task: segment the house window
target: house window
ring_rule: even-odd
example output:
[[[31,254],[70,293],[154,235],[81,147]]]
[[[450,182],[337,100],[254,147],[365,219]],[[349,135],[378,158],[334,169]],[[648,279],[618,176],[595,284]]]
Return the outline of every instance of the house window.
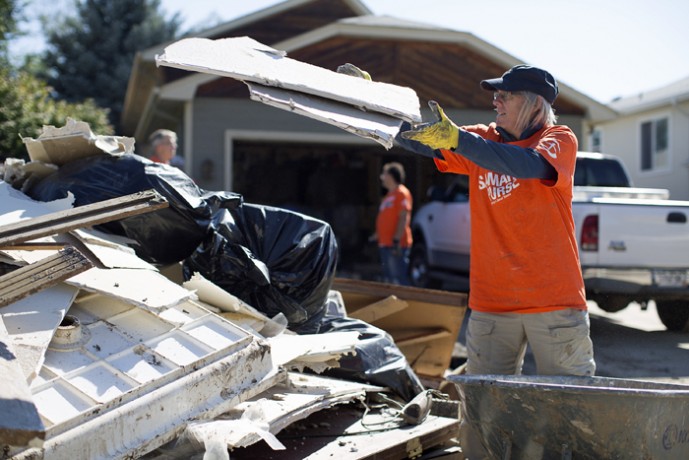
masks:
[[[641,171],[650,171],[660,169],[667,168],[669,164],[669,150],[668,146],[669,132],[669,125],[667,117],[643,122],[641,125]]]
[[[593,152],[601,152],[602,134],[600,130],[596,129],[595,128],[591,134],[590,140],[591,150]]]

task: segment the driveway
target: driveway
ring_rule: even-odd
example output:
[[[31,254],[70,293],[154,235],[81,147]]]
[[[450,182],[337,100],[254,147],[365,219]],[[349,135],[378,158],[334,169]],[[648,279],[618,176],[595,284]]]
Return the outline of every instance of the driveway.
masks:
[[[653,302],[644,312],[636,302],[616,313],[608,313],[599,308],[595,302],[589,302],[589,309],[591,324],[591,337],[594,344],[594,355],[597,365],[596,376],[646,380],[689,385],[689,333],[681,333],[669,332],[659,320]],[[453,366],[459,365],[466,359],[464,334],[466,319],[453,355]],[[535,365],[532,357],[528,351],[524,366],[523,374],[535,374]]]

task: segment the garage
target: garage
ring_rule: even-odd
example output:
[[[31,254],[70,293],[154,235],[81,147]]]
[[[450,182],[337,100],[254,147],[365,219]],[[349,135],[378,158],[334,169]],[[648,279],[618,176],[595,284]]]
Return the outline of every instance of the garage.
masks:
[[[293,210],[324,220],[331,225],[337,238],[340,251],[339,272],[365,272],[375,278],[378,270],[378,256],[375,244],[368,242],[368,238],[374,231],[377,208],[384,191],[378,178],[384,163],[394,161],[401,162],[407,174],[406,184],[413,195],[415,206],[420,206],[425,200],[426,192],[430,185],[443,179],[431,160],[396,148],[387,151],[376,144],[347,145],[290,143],[275,143],[252,141],[235,141],[233,146],[232,177],[233,191],[242,194],[246,202],[263,204]]]

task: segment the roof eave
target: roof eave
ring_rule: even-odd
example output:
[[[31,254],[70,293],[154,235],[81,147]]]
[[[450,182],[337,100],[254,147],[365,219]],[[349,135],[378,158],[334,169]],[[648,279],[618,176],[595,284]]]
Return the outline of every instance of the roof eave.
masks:
[[[218,25],[214,27],[194,34],[194,36],[204,38],[222,35],[230,31],[263,19],[292,9],[311,2],[315,0],[288,0],[275,5]],[[362,16],[372,14],[371,10],[359,0],[342,0],[352,8],[356,15]],[[162,51],[160,46],[164,47],[172,43],[177,40],[174,40],[163,44],[155,46],[142,51],[143,60],[154,60],[156,55]]]

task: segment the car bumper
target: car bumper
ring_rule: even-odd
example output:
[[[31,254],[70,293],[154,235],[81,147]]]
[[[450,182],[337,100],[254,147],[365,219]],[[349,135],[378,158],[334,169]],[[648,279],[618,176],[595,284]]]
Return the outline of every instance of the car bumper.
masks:
[[[661,296],[675,296],[680,295],[689,296],[689,269],[660,269],[638,268],[623,268],[611,267],[605,268],[581,267],[586,289],[588,293],[615,294]]]

